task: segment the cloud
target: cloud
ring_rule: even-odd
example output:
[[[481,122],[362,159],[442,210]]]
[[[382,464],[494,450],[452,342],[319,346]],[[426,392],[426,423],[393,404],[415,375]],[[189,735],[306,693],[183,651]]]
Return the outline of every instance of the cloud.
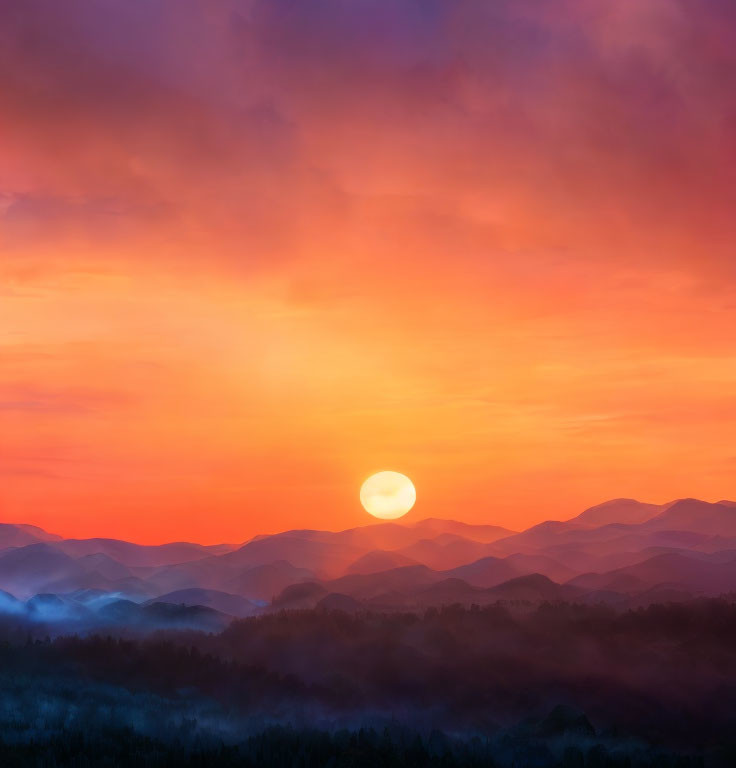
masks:
[[[405,0],[399,3],[271,0],[205,5],[190,2],[71,4],[14,1],[3,5],[2,109],[11,194],[36,217],[23,236],[46,233],[52,200],[73,233],[95,239],[121,236],[121,229],[139,240],[175,242],[179,256],[261,266],[264,258],[309,258],[310,244],[327,238],[350,259],[363,249],[380,250],[382,233],[369,230],[374,201],[386,195],[409,203],[385,211],[385,223],[406,244],[405,259],[427,247],[419,220],[425,208],[454,212],[466,226],[480,218],[494,234],[469,253],[470,261],[505,257],[494,244],[546,252],[565,248],[568,258],[683,264],[695,271],[727,268],[734,194],[726,159],[734,156],[732,116],[736,100],[728,84],[734,68],[734,10],[724,3],[710,3],[706,12],[689,1],[587,4],[570,0],[552,10],[535,1],[492,3]],[[170,259],[170,249],[158,249],[160,259]]]
[[[0,382],[0,412],[12,412],[30,414],[43,414],[80,415],[113,408],[119,408],[130,404],[131,399],[130,395],[116,392],[79,388],[60,390],[25,384],[12,384]]]

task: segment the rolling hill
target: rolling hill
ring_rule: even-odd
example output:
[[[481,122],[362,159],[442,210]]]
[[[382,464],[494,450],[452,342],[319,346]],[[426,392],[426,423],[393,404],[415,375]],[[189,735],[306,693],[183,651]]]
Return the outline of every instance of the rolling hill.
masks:
[[[540,602],[547,600],[603,601],[620,606],[685,595],[717,595],[736,591],[736,502],[683,499],[663,504],[645,504],[632,499],[616,499],[588,509],[566,521],[547,521],[517,533],[492,524],[480,525],[434,518],[411,523],[396,522],[380,523],[335,532],[304,529],[253,538],[238,547],[178,542],[152,546],[105,538],[65,539],[33,526],[0,524],[0,613],[36,611],[34,615],[81,615],[123,599],[116,611],[140,617],[128,603],[146,608],[162,602],[213,610],[230,617],[283,608],[355,606],[385,610],[413,608],[452,602],[485,604],[490,601]]]

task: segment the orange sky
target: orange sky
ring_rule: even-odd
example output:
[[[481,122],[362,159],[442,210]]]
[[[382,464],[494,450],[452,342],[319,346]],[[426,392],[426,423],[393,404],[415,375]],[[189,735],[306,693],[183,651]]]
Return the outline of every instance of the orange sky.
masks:
[[[12,0],[0,6],[0,520],[34,523],[68,536],[117,536],[148,543],[167,540],[232,541],[291,527],[344,528],[369,521],[357,502],[360,483],[372,471],[395,468],[414,479],[419,500],[409,519],[438,516],[519,528],[550,517],[566,518],[606,498],[625,496],[660,502],[681,496],[736,497],[736,93],[736,9],[726,0],[477,1],[465,0],[314,0],[171,0],[154,3]]]

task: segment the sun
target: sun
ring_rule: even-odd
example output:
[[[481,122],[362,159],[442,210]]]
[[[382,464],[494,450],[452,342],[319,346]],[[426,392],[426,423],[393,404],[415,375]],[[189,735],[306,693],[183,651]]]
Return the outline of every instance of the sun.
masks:
[[[414,506],[416,499],[416,490],[411,480],[403,474],[393,471],[382,471],[372,475],[362,484],[360,492],[360,500],[367,512],[377,518],[384,519],[396,519],[402,517]]]

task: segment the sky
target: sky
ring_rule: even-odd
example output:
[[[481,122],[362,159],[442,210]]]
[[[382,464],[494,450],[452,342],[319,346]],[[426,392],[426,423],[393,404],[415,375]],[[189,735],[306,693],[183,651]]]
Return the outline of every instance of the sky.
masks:
[[[731,0],[240,0],[5,0],[0,6],[0,520],[33,523],[67,536],[112,536],[148,543],[175,540],[240,542],[254,535],[292,528],[342,529],[371,522],[357,499],[361,482],[374,471],[392,468],[412,477],[418,501],[406,521],[439,516],[520,529],[547,518],[564,519],[615,496],[660,502],[689,495],[712,500],[736,497],[736,8]]]

